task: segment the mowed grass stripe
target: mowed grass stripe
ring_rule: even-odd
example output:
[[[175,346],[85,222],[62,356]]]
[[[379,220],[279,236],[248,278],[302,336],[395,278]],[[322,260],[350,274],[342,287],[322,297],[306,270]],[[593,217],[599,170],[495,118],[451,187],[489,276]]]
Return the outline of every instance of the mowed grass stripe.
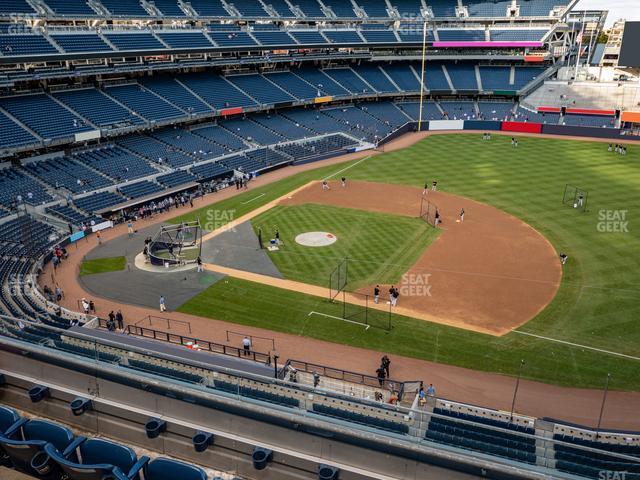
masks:
[[[418,219],[316,204],[277,206],[251,220],[255,231],[261,228],[266,239],[273,237],[277,228],[284,243],[280,251],[268,252],[273,262],[286,278],[323,286],[328,286],[330,274],[344,258],[348,258],[348,289],[355,289],[368,284],[397,282],[402,274],[410,268],[439,232]],[[337,235],[337,242],[327,247],[314,248],[298,245],[295,241],[296,235],[312,231],[325,231]]]

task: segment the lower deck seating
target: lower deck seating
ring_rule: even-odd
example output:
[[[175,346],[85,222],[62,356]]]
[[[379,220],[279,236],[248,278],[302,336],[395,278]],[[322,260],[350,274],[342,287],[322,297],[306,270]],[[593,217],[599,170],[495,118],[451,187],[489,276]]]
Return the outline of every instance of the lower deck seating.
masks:
[[[313,411],[322,415],[348,420],[357,423],[393,432],[404,434],[408,433],[409,429],[407,424],[397,422],[355,412],[348,410],[336,408],[322,404],[313,403]]]

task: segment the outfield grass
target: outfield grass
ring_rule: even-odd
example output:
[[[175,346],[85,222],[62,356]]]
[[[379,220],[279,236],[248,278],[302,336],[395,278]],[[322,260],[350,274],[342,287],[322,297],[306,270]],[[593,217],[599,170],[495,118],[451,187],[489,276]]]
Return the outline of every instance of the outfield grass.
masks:
[[[109,272],[125,270],[126,260],[124,256],[119,256],[117,257],[112,257],[96,259],[86,260],[83,261],[80,267],[80,276]]]
[[[611,389],[640,390],[640,378],[637,374],[638,362],[604,355],[586,350],[527,337],[511,335],[494,337],[396,315],[392,316],[392,331],[387,332],[379,328],[371,328],[365,331],[364,327],[325,317],[308,315],[312,310],[340,317],[342,310],[341,305],[321,298],[229,277],[226,282],[218,282],[184,304],[177,310],[185,313],[283,332],[317,339],[437,362],[462,366],[479,370],[516,375],[522,358],[526,362],[522,377],[561,385],[594,388],[602,387],[607,373],[612,372]],[[373,374],[378,365],[372,365],[372,372],[362,372]]]
[[[569,257],[558,294],[551,304],[521,330],[566,341],[640,357],[640,226],[640,147],[630,146],[625,157],[607,152],[606,144],[537,138],[522,138],[518,149],[511,147],[509,137],[496,136],[490,141],[483,141],[480,135],[432,136],[408,149],[370,158],[344,173],[348,178],[420,186],[426,181],[437,180],[441,189],[493,205],[521,218],[545,235],[558,251],[566,252]],[[640,389],[639,362],[523,336],[516,333],[497,338],[414,320],[398,321],[392,334],[378,337],[378,333],[352,336],[350,327],[320,323],[305,328],[304,334],[318,338],[482,370],[514,374],[521,358],[527,360],[524,377],[553,383],[589,387],[601,387],[607,372],[613,375],[612,388]],[[317,299],[260,285],[245,286],[232,281],[212,287],[216,291],[201,295],[183,307],[200,315],[284,331],[299,328],[299,322],[306,322],[306,312]],[[216,207],[245,213],[301,185],[344,167],[335,165],[292,177],[260,189],[266,195],[248,204],[242,203],[256,196],[256,190],[220,203]],[[566,182],[589,190],[587,213],[581,213],[560,203]],[[628,232],[600,232],[602,211],[626,212]],[[221,294],[226,301],[218,303]]]
[[[328,286],[331,273],[343,259],[347,257],[348,281],[345,289],[350,290],[377,283],[397,283],[402,275],[413,265],[424,250],[440,233],[420,219],[360,210],[315,204],[277,206],[251,220],[255,231],[260,227],[265,232],[273,233],[274,225],[278,227],[284,245],[279,251],[269,252],[270,258],[285,278],[323,286]],[[338,240],[330,246],[315,248],[298,245],[294,239],[298,234],[312,231],[325,231],[335,234]]]

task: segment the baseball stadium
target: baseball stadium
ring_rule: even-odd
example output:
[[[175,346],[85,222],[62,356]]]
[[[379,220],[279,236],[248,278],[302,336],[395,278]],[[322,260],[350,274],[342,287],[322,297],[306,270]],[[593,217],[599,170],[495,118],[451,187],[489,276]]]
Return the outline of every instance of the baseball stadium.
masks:
[[[640,22],[610,22],[608,10],[586,10],[575,0],[0,0],[0,480],[289,480],[640,479],[640,104]]]

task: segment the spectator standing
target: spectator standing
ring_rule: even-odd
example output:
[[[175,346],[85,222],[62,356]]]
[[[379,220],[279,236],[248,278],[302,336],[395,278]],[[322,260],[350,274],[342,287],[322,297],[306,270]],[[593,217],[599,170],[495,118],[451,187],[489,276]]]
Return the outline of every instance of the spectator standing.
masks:
[[[250,355],[251,347],[251,339],[250,341],[249,337],[245,336],[243,339],[242,343],[243,347],[243,351],[245,356],[249,356]]]

